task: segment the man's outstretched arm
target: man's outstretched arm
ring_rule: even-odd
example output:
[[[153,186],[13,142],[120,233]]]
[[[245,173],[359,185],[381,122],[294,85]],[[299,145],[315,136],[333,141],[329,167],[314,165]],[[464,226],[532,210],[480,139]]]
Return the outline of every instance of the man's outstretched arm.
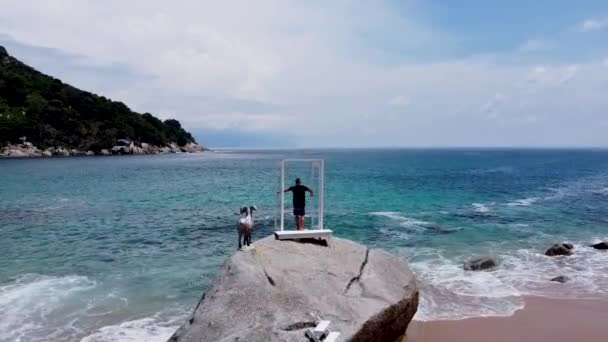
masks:
[[[285,193],[293,190],[291,189],[294,187],[290,187],[286,189],[283,191]],[[278,194],[282,191],[277,191],[277,195]]]
[[[314,197],[314,193],[313,190],[307,187],[307,190],[306,191],[310,192],[311,197]]]

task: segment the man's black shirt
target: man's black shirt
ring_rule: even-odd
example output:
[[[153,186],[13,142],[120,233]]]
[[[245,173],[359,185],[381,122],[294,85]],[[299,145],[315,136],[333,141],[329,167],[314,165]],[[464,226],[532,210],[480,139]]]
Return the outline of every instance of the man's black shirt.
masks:
[[[291,191],[293,194],[293,207],[297,209],[301,209],[305,208],[306,199],[305,201],[306,190],[307,191],[312,191],[307,187],[303,185],[299,184],[288,188],[287,191]]]

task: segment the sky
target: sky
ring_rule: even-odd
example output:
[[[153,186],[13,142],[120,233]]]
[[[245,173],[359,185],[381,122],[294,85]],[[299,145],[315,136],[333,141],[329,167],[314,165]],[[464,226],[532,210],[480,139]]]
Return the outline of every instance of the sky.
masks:
[[[0,42],[12,55],[42,71],[75,86],[125,103],[135,111],[152,113],[164,119],[175,118],[196,135],[198,142],[213,147],[537,147],[592,146],[608,147],[608,1],[528,1],[434,0],[416,1],[293,0],[221,1],[191,0],[119,0],[0,0]]]

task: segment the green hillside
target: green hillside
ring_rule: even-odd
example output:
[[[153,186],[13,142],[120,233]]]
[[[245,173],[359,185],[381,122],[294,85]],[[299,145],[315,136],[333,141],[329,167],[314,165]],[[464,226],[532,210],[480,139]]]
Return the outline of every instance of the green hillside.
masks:
[[[161,146],[174,142],[181,146],[195,141],[191,134],[183,129],[178,121],[173,119],[162,121],[148,113],[140,114],[132,111],[124,104],[78,89],[37,71],[9,55],[4,47],[0,46],[0,145],[17,142],[19,137],[26,136],[28,140],[40,148],[58,146],[96,151],[113,147],[118,139],[126,139]]]

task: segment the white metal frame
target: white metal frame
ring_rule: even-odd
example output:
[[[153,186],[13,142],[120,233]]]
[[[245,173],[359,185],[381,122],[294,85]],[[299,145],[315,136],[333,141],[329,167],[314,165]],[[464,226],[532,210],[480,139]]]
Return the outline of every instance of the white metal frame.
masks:
[[[281,161],[281,187],[280,194],[281,198],[280,203],[281,207],[280,212],[280,230],[284,232],[285,206],[285,162],[309,162],[313,163],[311,167],[314,167],[314,163],[319,163],[319,182],[318,186],[317,195],[319,198],[317,214],[318,218],[317,230],[324,230],[324,223],[323,219],[324,211],[323,209],[324,205],[324,159],[285,159]]]

